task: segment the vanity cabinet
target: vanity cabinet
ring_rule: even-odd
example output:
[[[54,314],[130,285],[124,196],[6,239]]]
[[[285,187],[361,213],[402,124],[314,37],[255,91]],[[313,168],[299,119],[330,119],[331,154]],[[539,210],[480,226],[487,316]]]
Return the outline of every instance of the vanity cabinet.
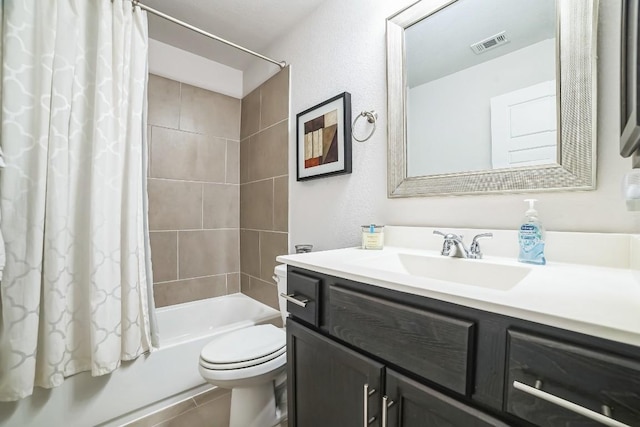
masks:
[[[442,427],[464,426],[475,427],[508,426],[494,418],[407,377],[324,336],[289,318],[287,326],[289,425],[302,427],[357,426],[421,427],[425,426]],[[386,405],[386,411],[382,411],[382,405]],[[387,424],[381,423],[384,416]]]
[[[383,378],[383,365],[369,358],[351,350],[316,332],[290,319],[287,323],[289,426],[312,427],[343,426],[363,426],[365,410],[371,426],[379,426],[381,400],[380,395]]]
[[[294,427],[349,426],[409,427],[418,426],[588,426],[617,425],[640,426],[640,348],[523,320],[289,266],[288,285],[290,294],[294,288],[297,299],[315,302],[312,311],[304,311],[296,304],[299,315],[291,311],[287,326],[288,350],[289,425]],[[384,405],[386,422],[382,423]]]

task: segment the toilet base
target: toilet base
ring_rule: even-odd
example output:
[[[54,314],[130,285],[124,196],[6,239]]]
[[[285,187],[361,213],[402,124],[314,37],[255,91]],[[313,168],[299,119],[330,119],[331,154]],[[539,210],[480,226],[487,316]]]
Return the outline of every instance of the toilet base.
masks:
[[[275,425],[278,421],[276,414],[276,406],[274,388],[274,382],[270,381],[265,384],[249,387],[233,387],[231,394],[230,427],[262,427]]]

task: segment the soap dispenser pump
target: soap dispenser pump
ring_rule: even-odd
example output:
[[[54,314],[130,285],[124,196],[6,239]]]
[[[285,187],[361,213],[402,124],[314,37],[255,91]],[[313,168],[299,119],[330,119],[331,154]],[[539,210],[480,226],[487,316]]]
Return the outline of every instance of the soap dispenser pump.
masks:
[[[546,264],[544,253],[545,242],[544,229],[538,218],[538,213],[535,206],[536,199],[527,199],[524,201],[529,203],[529,208],[525,213],[525,218],[519,229],[518,238],[520,251],[518,261],[525,263],[537,264],[542,265]]]

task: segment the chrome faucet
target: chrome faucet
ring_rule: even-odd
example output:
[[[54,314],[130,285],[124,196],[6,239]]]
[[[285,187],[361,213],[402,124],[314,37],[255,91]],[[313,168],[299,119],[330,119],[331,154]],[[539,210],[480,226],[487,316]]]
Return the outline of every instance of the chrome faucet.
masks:
[[[458,235],[451,233],[444,233],[434,229],[434,234],[443,236],[444,240],[441,254],[444,256],[451,256],[460,258],[477,259],[481,259],[483,255],[480,248],[478,239],[492,237],[493,233],[482,233],[475,236],[472,241],[471,246],[467,249],[464,243],[462,235]],[[452,255],[452,250],[454,251]]]

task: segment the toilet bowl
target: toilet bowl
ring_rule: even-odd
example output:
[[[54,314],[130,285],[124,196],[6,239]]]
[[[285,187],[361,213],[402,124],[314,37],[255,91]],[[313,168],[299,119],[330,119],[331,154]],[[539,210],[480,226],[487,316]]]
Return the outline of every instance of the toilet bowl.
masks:
[[[206,381],[214,385],[232,390],[231,401],[230,427],[272,427],[287,415],[277,409],[275,394],[276,382],[282,383],[286,365],[286,335],[284,330],[270,324],[253,326],[233,331],[215,338],[202,349],[199,361],[199,372]],[[286,265],[280,265],[275,268],[275,277],[278,287],[278,295],[282,292],[286,293]],[[279,306],[284,324],[286,316],[286,302],[280,297]]]

